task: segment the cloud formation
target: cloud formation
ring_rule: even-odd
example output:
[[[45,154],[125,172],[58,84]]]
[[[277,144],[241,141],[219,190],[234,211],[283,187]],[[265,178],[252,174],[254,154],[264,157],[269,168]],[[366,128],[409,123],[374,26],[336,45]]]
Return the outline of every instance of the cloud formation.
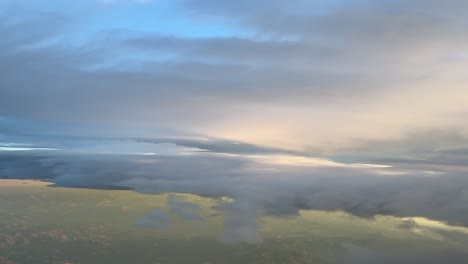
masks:
[[[466,138],[468,130],[463,121],[468,112],[464,99],[468,96],[463,84],[467,81],[463,69],[466,65],[466,18],[461,11],[467,7],[463,1],[438,2],[362,1],[330,3],[302,1],[290,6],[283,2],[243,1],[224,3],[209,1],[181,1],[177,8],[181,15],[194,23],[216,23],[222,25],[230,37],[214,32],[207,36],[186,36],[183,31],[171,35],[150,30],[134,31],[126,25],[126,19],[135,15],[123,7],[116,7],[122,14],[123,25],[110,23],[105,29],[90,30],[83,28],[83,19],[94,19],[93,15],[106,17],[108,10],[96,7],[96,13],[86,14],[78,7],[75,12],[57,7],[39,11],[22,8],[7,8],[2,17],[1,70],[1,84],[0,113],[5,116],[84,125],[99,123],[114,127],[122,134],[134,136],[149,136],[153,130],[164,128],[175,129],[189,133],[303,151],[314,151],[321,154],[357,148],[362,141],[397,141],[416,131],[448,129],[458,129]],[[156,8],[156,3],[143,8]]]
[[[234,201],[218,207],[226,216],[224,241],[261,241],[256,230],[259,217],[266,215],[279,217],[296,215],[302,209],[341,210],[366,218],[380,213],[401,216],[423,216],[460,225],[468,225],[468,184],[467,171],[468,127],[466,121],[468,111],[466,83],[468,20],[465,14],[468,4],[463,0],[441,1],[297,1],[293,4],[282,1],[221,1],[206,0],[156,1],[139,5],[134,1],[119,1],[109,6],[96,1],[81,1],[65,6],[60,1],[50,0],[47,6],[17,0],[0,3],[0,176],[4,178],[31,178],[50,179],[57,186],[106,189],[123,188],[150,194],[181,192],[216,198],[229,197]],[[196,218],[196,214],[176,201],[169,200],[182,217]],[[12,146],[27,146],[27,152],[11,151]],[[157,214],[149,217],[166,221]]]
[[[362,217],[371,217],[375,215],[414,216],[421,216],[458,225],[468,226],[468,178],[456,172],[436,173],[432,171],[401,169],[394,167],[365,164],[345,164],[319,159],[278,156],[268,156],[230,155],[204,152],[186,155],[82,155],[78,154],[58,155],[54,152],[40,155],[22,154],[24,153],[3,155],[0,161],[3,169],[0,173],[1,178],[49,178],[56,186],[80,188],[114,189],[130,189],[147,194],[186,193],[219,199],[222,205],[216,208],[226,215],[224,241],[244,241],[257,242],[261,240],[257,230],[258,221],[261,216],[285,217],[298,215],[299,210],[325,210],[330,211],[341,210]],[[197,220],[196,205],[181,200],[174,196],[169,196],[168,202],[171,212],[185,219]],[[228,197],[233,200],[224,200],[223,197]],[[282,163],[277,159],[285,159]]]

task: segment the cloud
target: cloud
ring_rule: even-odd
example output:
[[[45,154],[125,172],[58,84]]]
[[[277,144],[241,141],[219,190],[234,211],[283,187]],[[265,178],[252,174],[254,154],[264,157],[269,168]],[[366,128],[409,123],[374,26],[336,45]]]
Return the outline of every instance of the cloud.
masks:
[[[139,220],[135,223],[137,226],[149,228],[167,229],[173,226],[174,219],[178,218],[197,227],[201,227],[206,223],[203,217],[199,214],[200,207],[197,203],[186,200],[182,197],[178,196],[175,194],[168,194],[166,200],[168,211],[167,213],[161,210],[153,212],[142,219]]]
[[[56,186],[80,188],[115,189],[131,189],[145,194],[186,193],[218,199],[222,204],[215,208],[225,215],[223,241],[242,241],[257,242],[261,241],[257,228],[261,216],[270,216],[281,217],[298,215],[299,210],[325,210],[330,211],[341,210],[362,217],[371,217],[378,214],[406,217],[421,216],[454,224],[468,226],[467,207],[468,180],[465,175],[454,172],[435,174],[426,171],[402,169],[394,167],[348,164],[333,162],[294,163],[295,159],[291,159],[286,163],[267,162],[254,156],[244,155],[230,155],[202,152],[189,155],[159,155],[153,156],[131,155],[50,154],[45,155],[18,154],[5,156],[0,159],[2,169],[0,177],[6,178],[39,178],[48,177]],[[188,221],[198,221],[197,205],[170,195],[167,202],[171,212]],[[228,197],[233,200],[224,200],[223,197]]]
[[[37,6],[21,1],[7,7],[0,17],[0,142],[58,149],[55,153],[40,151],[20,153],[0,152],[0,176],[6,178],[50,178],[56,186],[109,189],[124,188],[150,194],[177,192],[216,198],[230,197],[233,201],[218,208],[226,215],[224,241],[261,241],[257,231],[258,218],[265,215],[281,217],[295,215],[302,209],[341,210],[364,217],[382,214],[401,216],[422,216],[467,226],[467,195],[468,191],[466,153],[468,146],[466,70],[467,2],[459,0],[442,3],[438,1],[297,1],[292,5],[283,1],[238,1],[186,0],[169,6],[170,18],[162,22],[149,19],[144,31],[131,26],[135,16],[131,8],[122,8],[115,12],[95,1],[75,3],[72,8],[58,4]],[[185,208],[181,202],[169,200],[181,217],[196,218],[195,210]],[[196,28],[179,29],[177,21],[181,19],[199,26],[204,35],[187,34]],[[162,33],[151,25],[163,23],[173,34]]]
[[[254,243],[258,243],[262,241],[258,228],[259,224],[259,209],[256,204],[255,197],[253,201],[247,197],[252,194],[247,191],[246,193],[238,197],[236,201],[225,205],[223,209],[225,218],[223,228],[224,232],[220,240],[228,243],[243,242]]]
[[[463,83],[467,80],[462,69],[466,66],[464,42],[466,18],[461,12],[466,4],[458,0],[442,5],[436,1],[411,3],[382,1],[357,1],[353,4],[302,1],[290,6],[278,1],[267,4],[261,1],[228,3],[215,3],[211,1],[185,1],[177,9],[193,22],[235,21],[233,27],[253,33],[234,33],[230,36],[188,37],[182,34],[167,35],[150,30],[143,32],[112,24],[97,32],[82,32],[85,16],[58,9],[47,12],[33,12],[34,16],[13,10],[14,16],[2,16],[1,77],[0,113],[5,116],[88,126],[98,133],[92,124],[100,123],[115,128],[104,133],[137,133],[136,137],[149,137],[153,130],[167,128],[194,134],[298,151],[312,151],[321,154],[356,148],[364,141],[396,141],[415,131],[426,129],[445,129],[458,126],[467,133],[463,121],[468,111],[463,99],[467,96]],[[109,15],[99,9],[96,15]],[[85,40],[73,33],[85,34]]]

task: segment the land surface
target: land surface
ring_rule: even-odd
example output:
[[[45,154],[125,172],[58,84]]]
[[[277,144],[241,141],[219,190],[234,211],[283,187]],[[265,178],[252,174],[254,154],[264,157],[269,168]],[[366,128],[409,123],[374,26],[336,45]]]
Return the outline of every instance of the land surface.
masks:
[[[259,243],[222,243],[224,216],[216,209],[221,201],[183,194],[176,194],[177,200],[197,204],[199,208],[188,208],[191,218],[170,210],[167,205],[168,197],[175,194],[155,195],[146,195],[127,190],[92,190],[49,187],[47,182],[24,180],[0,180],[0,264],[27,263],[81,263],[85,264],[102,263],[308,263],[357,263],[352,255],[356,248],[382,252],[388,255],[419,256],[432,259],[445,254],[462,256],[468,247],[468,232],[466,228],[449,226],[442,223],[420,218],[405,219],[385,216],[378,216],[372,219],[365,219],[338,212],[303,211],[300,216],[292,218],[280,218],[264,217],[259,222],[259,229],[263,241]]]

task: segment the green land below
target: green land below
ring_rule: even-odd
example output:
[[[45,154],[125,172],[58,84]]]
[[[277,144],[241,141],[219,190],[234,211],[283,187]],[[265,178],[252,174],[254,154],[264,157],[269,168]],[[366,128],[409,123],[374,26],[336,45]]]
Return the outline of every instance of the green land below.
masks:
[[[301,211],[299,216],[286,218],[264,217],[259,220],[258,226],[262,239],[261,243],[226,243],[219,240],[223,233],[224,215],[216,210],[219,200],[184,194],[176,194],[179,199],[199,204],[194,213],[200,217],[191,221],[172,213],[167,206],[167,195],[147,195],[125,190],[97,190],[48,187],[46,182],[24,180],[0,180],[0,264],[27,263],[41,264],[46,263],[100,264],[105,263],[133,263],[137,264],[154,263],[168,264],[178,263],[343,263],[349,245],[389,254],[435,255],[450,251],[463,253],[468,247],[468,229],[446,225],[442,223],[421,218],[406,219],[386,216],[378,216],[372,219],[360,218],[341,212]],[[170,222],[164,228],[138,225],[139,221],[157,210],[168,215]]]

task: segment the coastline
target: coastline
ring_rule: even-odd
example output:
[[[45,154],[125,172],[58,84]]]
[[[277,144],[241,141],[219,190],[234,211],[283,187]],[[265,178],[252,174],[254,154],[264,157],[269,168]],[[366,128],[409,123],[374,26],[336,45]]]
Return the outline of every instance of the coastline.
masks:
[[[30,185],[37,186],[48,186],[52,184],[51,182],[41,180],[21,179],[0,179],[0,187],[5,186],[18,186],[27,185],[32,186]]]

